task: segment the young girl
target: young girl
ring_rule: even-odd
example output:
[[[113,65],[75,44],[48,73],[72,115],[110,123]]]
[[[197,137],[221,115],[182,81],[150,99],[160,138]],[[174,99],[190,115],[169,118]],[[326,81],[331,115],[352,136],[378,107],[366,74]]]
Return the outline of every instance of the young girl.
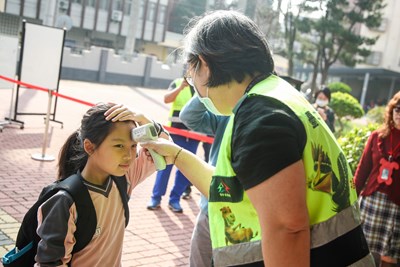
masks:
[[[147,150],[142,149],[137,153],[137,145],[131,138],[131,130],[137,126],[153,122],[141,114],[135,113],[122,105],[100,103],[89,109],[81,121],[81,128],[72,134],[67,140],[60,152],[58,178],[62,179],[78,173],[89,191],[96,212],[97,222],[96,232],[88,245],[72,256],[72,252],[75,242],[74,233],[76,229],[77,211],[72,197],[66,192],[62,190],[42,204],[38,211],[38,227],[37,232],[41,239],[38,245],[36,258],[37,266],[66,266],[70,264],[74,266],[121,266],[121,258],[125,224],[124,209],[118,189],[110,175],[126,177],[128,185],[127,193],[130,195],[134,187],[155,171],[155,167]],[[162,137],[168,139],[168,135],[162,129],[160,124],[154,124]]]

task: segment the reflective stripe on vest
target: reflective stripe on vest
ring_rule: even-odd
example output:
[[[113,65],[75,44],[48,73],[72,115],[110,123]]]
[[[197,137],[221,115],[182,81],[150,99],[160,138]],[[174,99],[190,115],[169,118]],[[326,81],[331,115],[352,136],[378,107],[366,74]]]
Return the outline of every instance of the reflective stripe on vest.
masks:
[[[348,265],[365,260],[369,253],[366,243],[361,231],[356,193],[354,189],[353,178],[347,161],[336,140],[325,123],[315,110],[301,94],[286,82],[276,76],[272,75],[266,79],[260,82],[251,89],[248,95],[263,95],[267,97],[273,97],[289,107],[299,118],[303,124],[307,134],[307,139],[302,158],[305,169],[307,184],[307,205],[309,213],[312,243],[311,247],[312,263],[314,257],[317,263],[323,254],[327,260],[323,266],[328,266],[326,262],[332,261],[333,266],[344,266],[339,264],[345,261]],[[245,264],[262,260],[262,254],[260,246],[261,232],[257,214],[247,195],[244,191],[231,165],[231,142],[234,118],[235,114],[232,114],[225,131],[218,157],[217,163],[210,186],[209,211],[210,234],[212,241],[214,266],[224,266],[238,264]],[[343,246],[343,242],[349,238],[357,239],[359,242],[352,246]]]
[[[179,114],[184,105],[191,99],[192,95],[192,93],[189,86],[187,86],[182,90],[181,90],[173,102],[171,107],[169,116],[168,121],[168,126],[176,126],[171,124],[174,122],[175,123],[179,123],[183,125],[180,119],[179,118]],[[177,88],[182,84],[183,80],[184,79],[180,78],[175,80],[175,88]]]

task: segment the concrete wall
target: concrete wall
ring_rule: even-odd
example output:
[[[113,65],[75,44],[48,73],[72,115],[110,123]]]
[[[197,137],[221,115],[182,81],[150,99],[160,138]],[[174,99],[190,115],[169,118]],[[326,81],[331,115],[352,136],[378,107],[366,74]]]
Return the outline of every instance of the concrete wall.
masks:
[[[111,49],[98,47],[93,47],[89,50],[85,50],[80,54],[73,53],[69,47],[64,47],[63,54],[61,74],[61,79],[76,80],[109,84],[119,84],[151,88],[156,88],[163,89],[167,88],[172,80],[183,75],[184,67],[182,63],[172,63],[168,65],[158,61],[156,57],[143,54],[138,54],[134,57],[126,58],[120,55],[115,54],[115,51]],[[16,66],[19,56],[17,37],[14,42],[5,42],[11,37],[1,36],[1,51],[0,56],[2,66]],[[9,68],[7,72],[0,68],[0,74],[7,77],[14,78],[16,73],[15,67]],[[47,56],[43,54],[43,59]],[[14,51],[12,54],[8,51]]]
[[[115,51],[107,48],[93,47],[89,50],[84,50],[82,54],[77,54],[71,53],[71,49],[67,47],[64,50],[61,75],[61,79],[78,80],[92,82],[97,82],[109,84],[120,84],[164,89],[167,88],[172,80],[183,75],[183,64],[180,63],[167,65],[161,62],[157,61],[156,57],[142,54],[139,54],[132,58],[128,58],[115,54]]]

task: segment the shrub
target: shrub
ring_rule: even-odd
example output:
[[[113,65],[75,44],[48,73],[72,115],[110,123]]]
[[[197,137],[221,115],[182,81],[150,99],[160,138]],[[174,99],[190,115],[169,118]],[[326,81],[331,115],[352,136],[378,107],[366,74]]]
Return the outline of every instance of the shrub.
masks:
[[[340,144],[349,164],[351,168],[353,173],[355,172],[364,149],[366,143],[371,133],[379,127],[379,124],[374,123],[368,125],[364,127],[357,127],[353,129],[343,136],[338,139],[339,144]]]
[[[383,106],[375,106],[375,107],[369,110],[366,115],[367,119],[372,123],[374,123],[383,124],[384,120],[385,108],[387,107]]]
[[[342,82],[334,82],[327,85],[331,91],[331,93],[338,92],[346,93],[350,94],[352,90],[352,88],[348,85]]]
[[[340,126],[340,131],[344,130],[343,129],[343,119],[346,117],[358,118],[363,117],[364,113],[363,109],[356,98],[347,93],[337,92],[336,92],[332,94],[332,95],[330,103],[330,107],[334,110],[335,114],[338,119],[338,122]]]

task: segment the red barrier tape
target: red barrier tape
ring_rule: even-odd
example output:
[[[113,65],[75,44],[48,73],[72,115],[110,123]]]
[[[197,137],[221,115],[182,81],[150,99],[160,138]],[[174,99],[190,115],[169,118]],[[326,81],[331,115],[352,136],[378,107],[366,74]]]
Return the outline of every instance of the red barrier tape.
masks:
[[[214,138],[210,137],[209,136],[197,133],[186,130],[170,127],[168,126],[164,126],[164,128],[168,130],[171,133],[183,136],[189,138],[208,143],[213,143]],[[27,88],[48,92],[49,90],[50,89],[34,85],[16,80],[0,75],[0,79],[1,79],[14,83],[18,84]],[[64,95],[54,91],[51,91],[52,95],[60,97],[69,100],[86,105],[90,106],[94,106],[94,104],[86,101],[80,100],[79,99]]]
[[[214,139],[213,137],[210,137],[206,135],[182,129],[175,128],[167,126],[164,126],[164,127],[169,133],[174,134],[180,135],[189,138],[194,139],[199,141],[208,143],[212,144]]]

